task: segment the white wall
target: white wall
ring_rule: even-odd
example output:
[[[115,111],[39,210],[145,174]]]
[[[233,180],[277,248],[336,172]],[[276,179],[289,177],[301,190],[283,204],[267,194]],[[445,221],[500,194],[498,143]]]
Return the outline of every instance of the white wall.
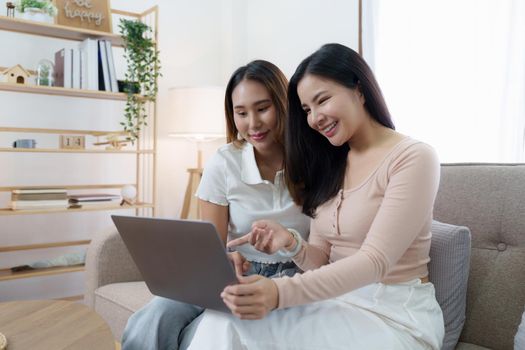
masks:
[[[322,45],[331,42],[337,42],[357,49],[358,39],[358,0],[352,0],[267,0],[263,2],[254,0],[233,0],[232,33],[233,38],[232,57],[232,68],[242,65],[254,59],[265,59],[277,64],[290,79],[300,61],[312,53]]]
[[[237,67],[257,58],[270,60],[279,66],[289,78],[300,61],[326,42],[338,42],[357,48],[357,0],[268,0],[263,2],[254,0],[197,0],[193,1],[171,0],[112,0],[111,8],[139,12],[159,4],[159,43],[163,76],[159,81],[158,108],[158,162],[157,173],[159,217],[179,217],[188,176],[185,169],[196,166],[196,148],[193,144],[167,136],[177,122],[168,109],[168,88],[178,86],[225,85],[230,75]],[[13,126],[25,125],[37,127],[43,124],[58,128],[89,129],[94,119],[100,129],[115,128],[122,117],[122,106],[117,103],[85,101],[77,99],[28,95],[0,92],[0,125]],[[0,246],[62,240],[85,239],[101,227],[109,224],[108,213],[92,214],[65,214],[0,217]],[[59,276],[0,282],[0,300],[57,297],[82,293],[82,273]],[[64,42],[43,38],[31,38],[0,31],[0,67],[22,63],[34,68],[39,58],[51,56]],[[20,172],[45,166],[41,164],[24,162],[23,157],[0,155],[0,186],[10,185],[14,181],[25,181],[19,177]],[[20,253],[0,254],[0,268],[44,258],[52,257],[75,249],[52,249]],[[118,178],[133,170],[133,164],[101,164],[99,158],[84,164],[88,168],[99,163],[96,173],[103,178]],[[67,179],[69,172],[52,167],[45,181],[59,184]],[[203,145],[204,159],[210,156],[222,142],[216,142]],[[70,159],[62,168],[77,170],[78,161]],[[102,117],[109,110],[114,117],[109,121]],[[89,181],[89,177],[75,180],[81,182]],[[0,9],[5,8],[4,2],[0,0]],[[16,48],[6,53],[7,46]],[[116,169],[124,170],[124,174],[118,173]]]
[[[159,102],[160,129],[159,138],[159,215],[164,216],[179,216],[187,178],[185,169],[196,165],[196,146],[183,140],[168,139],[166,135],[175,121],[166,109],[166,89],[171,86],[220,85],[225,86],[232,72],[238,67],[256,59],[266,59],[278,65],[289,78],[301,60],[327,42],[338,42],[356,49],[358,39],[357,14],[357,0],[268,0],[263,2],[255,0],[223,0],[206,3],[200,1],[182,4],[178,1],[159,1],[161,17],[159,34],[164,77],[160,83]],[[214,142],[203,145],[205,160],[222,142]],[[168,44],[164,38],[169,38]],[[126,4],[131,2],[123,0]]]

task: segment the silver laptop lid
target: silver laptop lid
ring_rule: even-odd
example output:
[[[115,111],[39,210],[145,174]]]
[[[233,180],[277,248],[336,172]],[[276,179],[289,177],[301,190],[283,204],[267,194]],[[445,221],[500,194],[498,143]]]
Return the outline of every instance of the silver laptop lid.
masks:
[[[113,220],[125,244],[151,292],[156,295],[216,310],[230,312],[222,301],[220,294],[226,285],[238,283],[233,267],[226,254],[225,248],[213,224],[208,222],[111,215]]]

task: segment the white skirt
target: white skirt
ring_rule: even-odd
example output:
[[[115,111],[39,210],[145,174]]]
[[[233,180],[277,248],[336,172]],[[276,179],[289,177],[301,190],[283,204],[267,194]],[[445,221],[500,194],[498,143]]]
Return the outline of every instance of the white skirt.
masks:
[[[296,307],[273,311],[262,320],[241,320],[232,315],[210,310],[206,310],[200,317],[200,321],[188,349],[193,350],[260,350],[275,349],[290,350],[389,349],[431,349],[440,350],[444,334],[444,326],[442,312],[435,298],[434,286],[430,283],[423,283],[418,279],[409,282],[389,285],[378,283],[369,285],[336,298]]]

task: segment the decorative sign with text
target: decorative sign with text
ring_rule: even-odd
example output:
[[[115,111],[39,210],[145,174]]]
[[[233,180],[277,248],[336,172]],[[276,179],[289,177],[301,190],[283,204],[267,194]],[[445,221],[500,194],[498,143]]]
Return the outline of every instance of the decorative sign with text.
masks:
[[[112,32],[110,7],[109,0],[55,0],[58,11],[57,20],[56,24],[67,26],[76,27],[93,30],[107,32]]]

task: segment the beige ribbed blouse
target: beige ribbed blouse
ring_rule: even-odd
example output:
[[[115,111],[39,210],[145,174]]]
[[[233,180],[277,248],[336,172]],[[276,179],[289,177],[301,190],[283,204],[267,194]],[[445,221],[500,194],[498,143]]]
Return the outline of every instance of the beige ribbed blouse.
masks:
[[[340,190],[336,196],[316,209],[316,217],[311,223],[310,236],[294,259],[297,265],[306,272],[290,277],[274,279],[279,291],[279,309],[335,297],[375,282],[390,283],[400,283],[428,275],[429,252],[431,235],[430,231],[433,207],[439,183],[440,165],[434,150],[426,144],[407,137],[394,146],[368,178],[358,186],[348,190]]]

